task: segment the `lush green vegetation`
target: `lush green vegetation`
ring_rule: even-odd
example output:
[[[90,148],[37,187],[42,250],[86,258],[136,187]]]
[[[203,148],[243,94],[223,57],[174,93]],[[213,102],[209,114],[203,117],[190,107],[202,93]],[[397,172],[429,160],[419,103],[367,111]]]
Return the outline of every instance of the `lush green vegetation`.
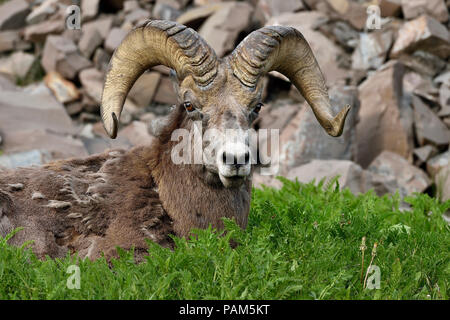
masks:
[[[197,230],[198,237],[189,240],[175,239],[177,250],[171,251],[149,243],[151,255],[144,264],[134,265],[132,252],[121,252],[121,258],[109,264],[103,259],[92,262],[69,257],[61,260],[38,261],[28,249],[12,247],[6,244],[6,239],[0,239],[0,299],[245,299],[448,299],[450,272],[450,228],[440,215],[450,207],[450,202],[443,204],[421,193],[404,200],[412,206],[410,210],[402,211],[400,197],[378,197],[372,193],[354,197],[348,190],[340,192],[336,183],[316,186],[285,181],[283,189],[278,191],[272,189],[254,190],[248,228],[243,232],[231,221],[226,221],[227,235],[211,230]],[[362,269],[364,278],[371,259],[381,270],[380,289],[364,289],[361,280]],[[67,269],[73,263],[80,267],[81,289],[67,289]],[[363,269],[361,245],[364,236],[366,244]],[[240,243],[234,250],[229,245],[230,238]],[[377,242],[376,254],[372,257],[372,247]]]

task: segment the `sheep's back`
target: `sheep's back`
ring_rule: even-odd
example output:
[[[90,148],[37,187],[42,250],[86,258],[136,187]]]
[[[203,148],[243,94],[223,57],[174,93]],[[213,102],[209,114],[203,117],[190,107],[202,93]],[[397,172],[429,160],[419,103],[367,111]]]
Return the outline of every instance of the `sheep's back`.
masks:
[[[171,241],[168,236],[172,231],[172,222],[163,208],[148,165],[149,157],[151,153],[149,147],[137,147],[129,151],[113,150],[81,159],[73,159],[57,161],[40,167],[22,168],[12,170],[0,171],[0,233],[3,237],[17,227],[23,227],[9,242],[13,245],[20,245],[29,240],[33,240],[32,250],[42,259],[46,254],[53,258],[65,256],[68,251],[77,252],[80,257],[99,258],[104,251],[106,257],[116,256],[116,245],[125,249],[134,247],[139,259],[147,252],[146,238],[150,239],[164,246],[171,246]]]

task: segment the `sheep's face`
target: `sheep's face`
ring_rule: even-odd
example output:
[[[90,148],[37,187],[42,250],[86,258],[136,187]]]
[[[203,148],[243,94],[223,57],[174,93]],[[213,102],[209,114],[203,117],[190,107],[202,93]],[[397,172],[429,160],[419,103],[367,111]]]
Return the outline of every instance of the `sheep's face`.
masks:
[[[262,81],[256,88],[252,90],[242,85],[238,79],[232,75],[230,68],[224,65],[226,61],[221,64],[218,75],[212,84],[207,88],[198,88],[189,77],[182,81],[177,90],[180,104],[184,109],[186,115],[183,127],[190,130],[193,141],[200,141],[202,147],[198,148],[200,144],[191,143],[192,159],[198,158],[196,163],[202,162],[202,172],[206,173],[208,181],[221,183],[227,188],[240,186],[250,176],[252,163],[255,163],[255,152],[252,153],[254,142],[254,131],[250,130],[252,122],[257,118],[262,105],[261,101]]]
[[[209,183],[220,183],[227,187],[233,187],[241,185],[251,173],[251,165],[256,162],[255,142],[246,134],[261,108],[262,78],[270,71],[275,70],[287,76],[299,90],[312,109],[321,126],[333,137],[341,135],[350,106],[346,106],[334,117],[327,92],[326,83],[311,49],[299,30],[289,27],[275,26],[262,28],[251,33],[226,57],[222,59],[218,58],[213,49],[192,29],[171,21],[161,20],[149,20],[140,24],[128,34],[115,51],[107,72],[102,96],[101,117],[106,131],[111,138],[117,137],[119,121],[125,99],[134,82],[144,71],[157,65],[164,65],[175,70],[179,83],[178,90],[179,106],[173,114],[172,120],[161,136],[166,142],[169,133],[176,133],[174,128],[187,129],[194,132],[194,143],[187,144],[189,152],[183,147],[183,155],[188,154],[188,162],[195,170],[199,169]],[[269,163],[271,168],[275,147],[270,139],[270,156],[266,160],[261,152],[261,164]],[[170,156],[174,159],[178,145],[172,134],[170,143],[165,145],[172,149]],[[199,128],[200,138],[195,140],[195,128]]]
[[[270,71],[275,70],[287,76],[299,90],[312,109],[316,118],[329,135],[336,137],[341,135],[350,106],[346,106],[334,117],[327,92],[326,83],[310,47],[305,39],[299,31],[290,27],[275,26],[262,28],[251,33],[225,58],[219,59],[212,48],[192,29],[171,21],[161,20],[149,20],[140,24],[128,34],[115,51],[107,72],[102,96],[101,117],[106,131],[111,138],[117,137],[119,121],[125,99],[134,82],[145,70],[161,64],[172,68],[176,73],[180,82],[178,89],[179,106],[174,113],[173,121],[166,128],[162,137],[167,138],[169,131],[173,133],[175,127],[182,129],[194,129],[198,127],[201,135],[206,135],[211,139],[202,139],[199,147],[195,142],[190,149],[193,154],[189,162],[202,170],[207,176],[208,182],[217,181],[227,187],[239,186],[251,173],[251,164],[255,162],[256,152],[252,152],[254,144],[244,133],[249,129],[260,108],[262,85],[261,79]],[[272,167],[272,143],[270,143],[271,155],[269,159],[260,158],[263,165],[268,159]],[[205,152],[209,144],[213,144],[211,155]],[[172,148],[172,161],[176,146]],[[246,146],[250,141],[250,149]]]

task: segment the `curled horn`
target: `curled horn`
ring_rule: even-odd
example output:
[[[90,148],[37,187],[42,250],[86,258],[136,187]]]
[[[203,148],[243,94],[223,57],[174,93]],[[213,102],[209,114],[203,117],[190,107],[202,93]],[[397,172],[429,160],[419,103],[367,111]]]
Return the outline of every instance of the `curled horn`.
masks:
[[[187,76],[192,76],[195,83],[200,87],[205,87],[213,81],[217,73],[218,60],[215,53],[199,35],[193,30],[177,23],[163,20],[146,21],[129,33],[115,51],[106,74],[102,97],[101,113],[103,124],[109,136],[114,139],[117,135],[118,123],[127,94],[139,76],[148,69],[157,65],[164,65],[176,71],[178,79],[182,80]]]
[[[242,84],[250,88],[255,88],[260,77],[273,70],[277,71],[288,77],[304,97],[311,107],[318,121],[330,136],[341,136],[346,117],[350,109],[349,104],[334,117],[331,110],[328,94],[323,75],[309,45],[300,32],[292,27],[273,26],[262,28],[249,34],[230,55],[230,64],[234,74]]]

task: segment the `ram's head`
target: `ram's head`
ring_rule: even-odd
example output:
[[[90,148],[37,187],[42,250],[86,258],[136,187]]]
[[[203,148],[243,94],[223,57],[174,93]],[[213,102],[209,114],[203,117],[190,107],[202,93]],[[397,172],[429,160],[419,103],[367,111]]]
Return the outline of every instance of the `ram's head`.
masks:
[[[214,51],[194,30],[170,21],[148,21],[130,32],[114,53],[106,76],[102,100],[101,113],[105,129],[111,138],[115,138],[117,134],[119,119],[127,94],[139,76],[148,69],[157,65],[164,65],[174,70],[178,81],[177,95],[180,106],[184,107],[185,116],[180,126],[189,130],[197,120],[202,123],[202,131],[213,129],[217,134],[214,141],[218,146],[213,163],[205,164],[205,170],[213,177],[217,177],[227,188],[238,185],[251,173],[251,164],[249,150],[245,142],[228,145],[227,129],[247,130],[260,111],[264,75],[274,69],[288,77],[306,99],[322,127],[332,136],[339,136],[342,132],[346,116],[349,110],[348,105],[336,116],[332,115],[329,98],[322,73],[308,44],[299,31],[293,28],[276,26],[262,28],[248,35],[232,53],[223,59],[218,59]]]

